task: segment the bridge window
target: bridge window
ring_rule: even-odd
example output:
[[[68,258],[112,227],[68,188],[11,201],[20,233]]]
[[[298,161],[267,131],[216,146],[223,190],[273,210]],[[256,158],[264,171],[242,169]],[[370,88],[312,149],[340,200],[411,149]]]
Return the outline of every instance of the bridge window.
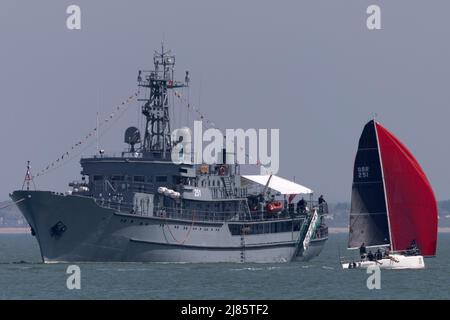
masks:
[[[134,178],[133,178],[135,182],[143,182],[145,181],[145,177],[143,176],[134,176]]]
[[[167,176],[156,176],[156,182],[167,182]]]
[[[181,177],[177,176],[173,176],[173,183],[176,184],[180,184],[181,182]]]

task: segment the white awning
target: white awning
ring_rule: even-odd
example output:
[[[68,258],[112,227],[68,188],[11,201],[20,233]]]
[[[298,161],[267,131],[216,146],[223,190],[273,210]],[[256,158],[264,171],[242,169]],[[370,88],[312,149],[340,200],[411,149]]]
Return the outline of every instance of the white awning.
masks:
[[[295,194],[310,194],[314,192],[312,190],[304,186],[274,175],[273,174],[268,187],[279,192],[284,195]],[[270,175],[243,175],[242,177],[246,179],[264,186],[267,184]]]

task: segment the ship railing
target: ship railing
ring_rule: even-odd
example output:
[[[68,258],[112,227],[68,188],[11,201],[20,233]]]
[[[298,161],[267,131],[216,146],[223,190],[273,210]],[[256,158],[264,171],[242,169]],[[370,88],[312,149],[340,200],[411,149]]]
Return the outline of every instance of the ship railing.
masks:
[[[188,209],[161,207],[155,207],[153,212],[140,211],[131,203],[98,198],[94,198],[95,202],[102,207],[115,210],[122,213],[146,217],[153,216],[174,219],[191,221],[193,220],[201,222],[227,222],[225,221],[247,222],[275,221],[296,218],[302,218],[302,215],[291,216],[285,212],[279,214],[275,214],[264,211],[265,212],[251,213],[250,215],[244,211],[205,211],[192,209]]]
[[[321,215],[328,214],[328,206],[327,202],[323,202],[319,204],[319,202],[317,201],[307,201],[308,205],[309,208],[312,209],[317,209],[318,214]],[[312,211],[314,210],[310,210]]]
[[[191,221],[206,222],[224,222],[233,219],[239,213],[227,212],[219,212],[217,211],[207,212],[196,210],[181,209],[167,208],[156,208],[155,211],[154,216],[170,219]]]
[[[93,198],[97,205],[98,205],[105,208],[112,209],[122,212],[133,212],[134,207],[133,204],[125,202],[99,198]]]
[[[325,201],[319,204],[318,201],[306,201],[306,205],[305,207],[301,207],[296,203],[285,204],[285,206],[290,213],[294,213],[307,214],[313,212],[316,208],[319,215],[324,215],[328,214],[328,205]]]
[[[318,213],[321,214],[327,214],[329,213],[328,209],[328,205],[327,202],[324,202],[320,204],[318,203],[317,202]]]
[[[310,212],[304,213],[292,213],[287,210],[284,210],[278,213],[273,213],[266,211],[250,211],[244,207],[236,211],[206,211],[194,209],[190,209],[167,207],[155,207],[153,212],[142,211],[137,208],[131,203],[113,199],[94,198],[95,202],[102,207],[112,209],[129,214],[134,214],[138,216],[153,216],[164,217],[173,219],[188,220],[193,220],[193,216],[196,221],[216,222],[233,221],[259,222],[257,221],[273,221],[300,218],[307,218]],[[320,238],[328,236],[328,229],[326,225],[321,225],[321,227],[317,230],[315,238]]]
[[[154,183],[146,182],[132,182],[128,180],[116,181],[110,182],[108,179],[108,184],[106,187],[104,180],[100,181],[94,181],[92,191],[95,193],[100,193],[107,192],[110,188],[113,192],[118,191],[122,192],[131,191],[135,193],[153,193],[156,189]],[[123,184],[126,187],[122,187]]]
[[[239,213],[231,212],[216,212],[218,211],[209,212],[197,210],[182,209],[178,208],[156,207],[154,208],[154,212],[143,212],[139,210],[131,203],[124,202],[98,198],[94,198],[95,202],[102,207],[116,210],[122,213],[129,214],[133,214],[137,216],[146,216],[144,217],[152,216],[183,220],[208,221],[214,221],[221,222],[233,219],[236,215],[239,216]]]
[[[110,152],[99,154],[92,155],[91,157],[96,159],[107,158],[142,158],[143,156],[144,155],[140,152],[132,152],[125,151],[121,152]]]
[[[212,199],[227,199],[242,198],[246,198],[248,194],[247,193],[247,188],[232,188],[231,193],[228,193],[225,187],[210,187],[208,188],[212,191],[211,192]]]
[[[228,211],[224,212],[216,211],[209,212],[205,211],[185,209],[161,208],[157,208],[155,211],[155,216],[173,219],[187,220],[191,221],[192,220],[204,222],[223,222],[227,221],[232,222],[250,222],[273,221],[290,219],[295,218],[289,215],[283,214],[278,215],[265,212],[261,214],[250,216],[244,212],[232,212]],[[299,215],[297,218],[301,218]]]

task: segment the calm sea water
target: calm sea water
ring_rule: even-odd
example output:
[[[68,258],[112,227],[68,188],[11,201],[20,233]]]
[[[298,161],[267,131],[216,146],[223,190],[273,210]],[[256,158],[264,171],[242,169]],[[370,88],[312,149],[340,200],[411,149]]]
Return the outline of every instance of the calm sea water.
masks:
[[[343,234],[330,235],[330,239],[321,255],[312,261],[304,263],[264,264],[168,264],[146,263],[92,263],[80,264],[81,272],[81,290],[68,290],[66,286],[67,275],[66,271],[68,264],[46,265],[41,263],[37,244],[33,236],[21,235],[0,235],[0,299],[450,299],[450,234],[440,234],[437,258],[426,259],[427,268],[423,270],[382,270],[381,275],[381,290],[368,290],[366,284],[368,276],[365,270],[341,270],[338,259],[338,246],[344,251],[347,235]]]

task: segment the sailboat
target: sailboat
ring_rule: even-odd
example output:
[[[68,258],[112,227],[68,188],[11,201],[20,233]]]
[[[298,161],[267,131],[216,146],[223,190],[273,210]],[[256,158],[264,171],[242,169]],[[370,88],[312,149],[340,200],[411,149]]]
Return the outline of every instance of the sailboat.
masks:
[[[365,268],[376,265],[384,269],[420,269],[425,268],[424,257],[431,257],[436,255],[438,213],[436,200],[431,186],[422,168],[408,149],[394,135],[375,120],[371,120],[365,126],[360,138],[354,165],[349,231],[348,249],[360,249],[360,257],[352,261],[341,262],[343,269],[360,268]]]

